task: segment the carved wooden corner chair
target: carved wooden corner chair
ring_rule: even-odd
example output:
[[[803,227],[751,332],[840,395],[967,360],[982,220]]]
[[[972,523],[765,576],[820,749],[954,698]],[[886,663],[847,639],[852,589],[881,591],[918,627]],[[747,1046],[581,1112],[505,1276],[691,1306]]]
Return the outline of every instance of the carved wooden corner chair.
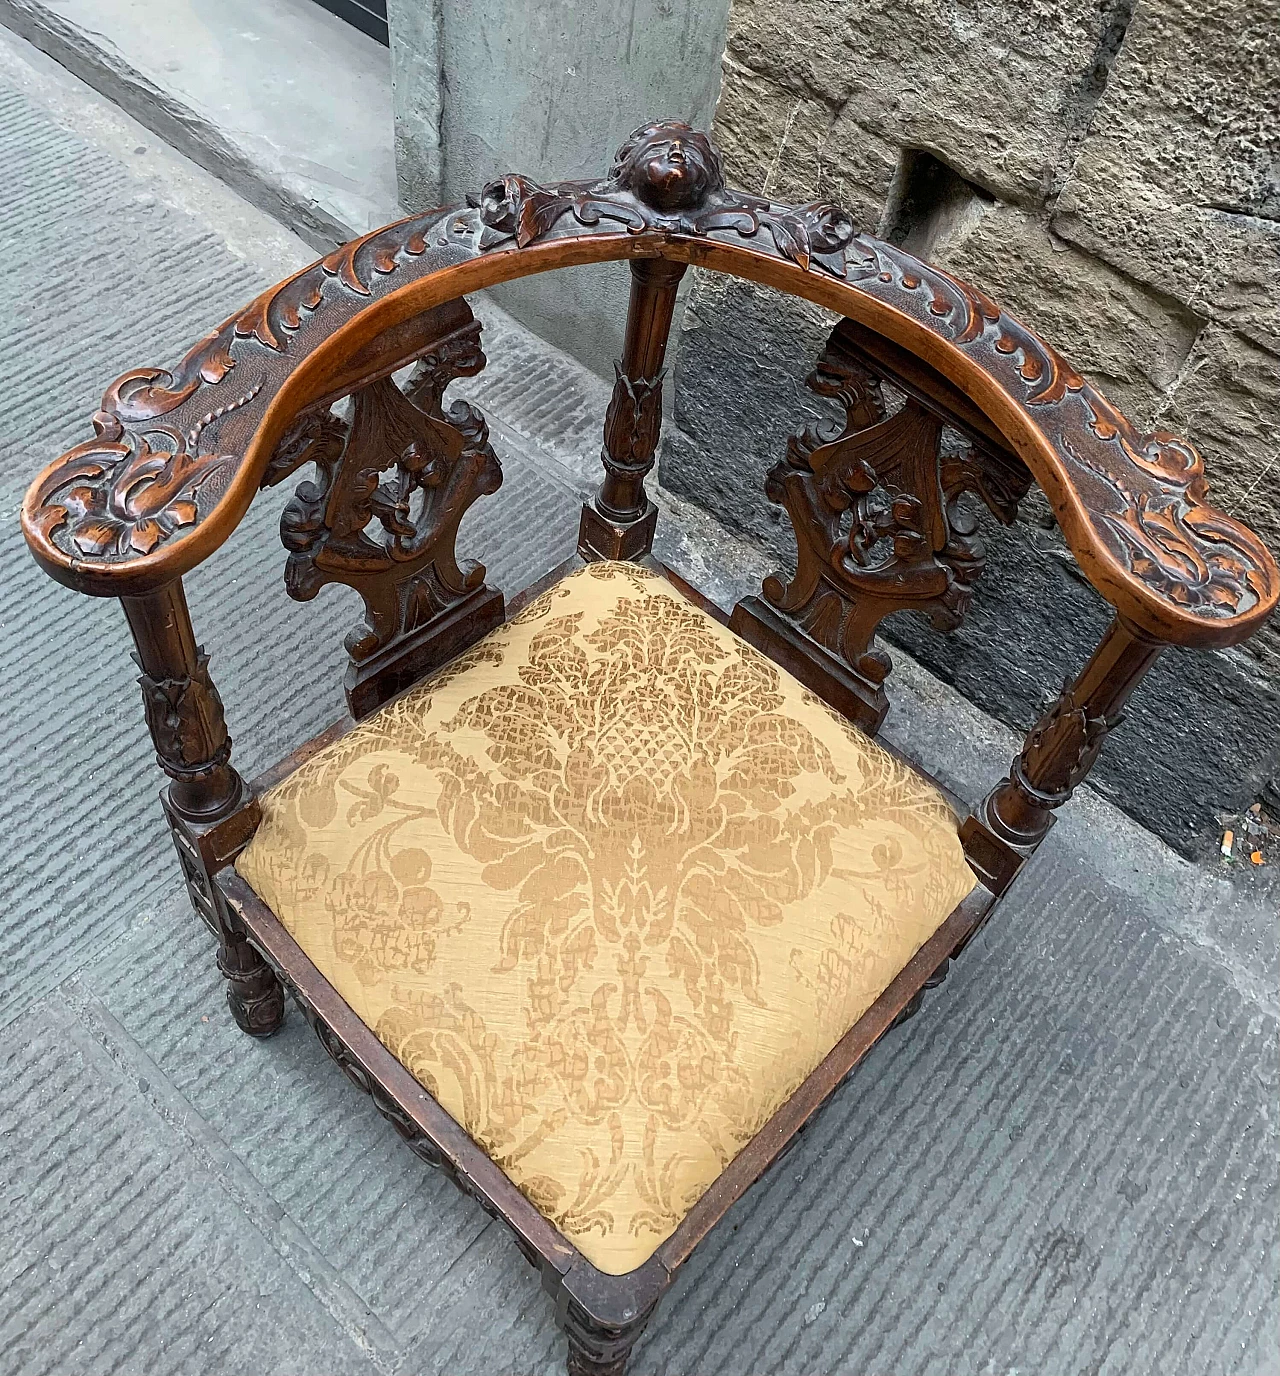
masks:
[[[135,369],[108,387],[90,439],[56,460],[31,486],[22,513],[27,542],[48,574],[83,593],[120,597],[136,644],[146,719],[168,784],[161,796],[193,905],[214,934],[234,1019],[254,1037],[280,1028],[287,988],[331,1055],[416,1151],[506,1224],[554,1297],[574,1373],[618,1373],[677,1270],[891,1026],[910,1015],[985,920],[1093,763],[1128,696],[1166,644],[1225,647],[1253,633],[1277,602],[1278,569],[1257,536],[1207,504],[1201,457],[1173,434],[1142,435],[1049,346],[976,289],[859,230],[834,204],[790,206],[726,189],[714,146],[684,124],[638,129],[602,181],[541,186],[513,174],[461,208],[428,211],[354,241],[272,289],[198,343],[174,370]],[[789,513],[799,553],[794,577],[770,579],[727,618],[652,558],[656,511],[644,488],[659,438],[664,353],[679,281],[690,264],[775,287],[842,316],[808,384],[845,414],[792,436],[765,489]],[[1042,487],[1082,571],[1116,612],[1099,647],[1034,728],[1005,776],[973,812],[872,740],[885,714],[888,659],[872,639],[886,614],[913,608],[946,630],[962,620],[984,564],[973,504],[1010,523],[1033,481]],[[503,480],[483,416],[445,390],[486,363],[465,293],[534,272],[622,258],[633,272],[624,350],[604,427],[602,485],[582,513],[577,557],[508,601],[454,551],[461,515]],[[305,600],[331,581],[359,591],[368,617],[348,638],[347,717],[250,786],[233,768],[221,703],[188,615],[181,578],[227,540],[257,492],[310,465],[281,519],[288,593]],[[391,375],[418,364],[404,389]]]

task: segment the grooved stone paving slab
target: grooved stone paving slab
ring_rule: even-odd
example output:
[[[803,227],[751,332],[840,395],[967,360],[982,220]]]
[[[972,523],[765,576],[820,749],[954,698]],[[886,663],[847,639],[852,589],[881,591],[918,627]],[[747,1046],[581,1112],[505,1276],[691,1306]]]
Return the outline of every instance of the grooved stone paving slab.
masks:
[[[0,85],[0,164],[6,167],[6,195],[0,199],[0,311],[11,324],[0,357],[0,557],[5,568],[4,653],[0,668],[4,747],[16,775],[0,795],[0,829],[15,840],[8,891],[21,897],[0,911],[0,1007],[11,1017],[120,933],[128,914],[175,887],[173,859],[155,798],[162,777],[153,770],[124,620],[115,602],[71,594],[41,573],[24,548],[16,521],[22,493],[40,466],[92,433],[87,422],[107,382],[129,367],[175,361],[204,332],[290,269],[254,267],[227,250],[213,230],[143,191],[112,158],[61,128],[19,93]],[[227,545],[186,580],[196,632],[210,653],[241,771],[251,776],[342,714],[342,638],[359,616],[359,600],[347,589],[327,589],[312,604],[295,604],[284,593],[278,514],[293,485],[261,497]],[[488,562],[490,582],[512,591],[524,586],[573,551],[578,503],[566,483],[546,476],[498,421],[493,436],[504,463],[504,486],[467,513],[459,548]],[[111,806],[84,816],[84,799],[99,790]]]
[[[55,997],[11,1027],[0,1054],[5,1093],[0,1104],[0,1141],[4,1142],[5,1242],[0,1261],[0,1363],[5,1371],[31,1376],[62,1376],[66,1373],[268,1371],[284,1376],[361,1371],[367,1366],[330,1320],[300,1274],[280,1265],[280,1256],[229,1193],[219,1172],[178,1126],[170,1123],[146,1100],[147,1082],[129,1080],[67,1006]]]
[[[503,1230],[413,1157],[292,1012],[278,1038],[257,1044],[232,1027],[208,935],[186,908],[154,798],[156,786],[118,609],[57,589],[21,549],[13,516],[35,463],[82,436],[101,385],[123,367],[175,359],[200,331],[292,265],[235,256],[209,225],[143,192],[116,155],[61,128],[20,93],[0,84],[0,163],[11,174],[0,207],[1,303],[11,324],[0,359],[0,564],[5,580],[0,682],[6,767],[0,809],[7,844],[0,935],[0,1376],[349,1376],[562,1376],[564,1352],[545,1293]],[[635,1376],[1267,1376],[1279,1368],[1275,914],[1177,858],[1095,796],[1085,793],[922,1014],[879,1047],[797,1145],[695,1254],[635,1355]],[[331,593],[300,607],[282,594],[277,493],[267,495],[215,562],[189,580],[194,618],[212,656],[242,768],[259,769],[340,714],[341,636],[357,614],[354,597]],[[526,583],[571,551],[581,493],[597,464],[603,385],[482,306],[491,368],[461,390],[486,407],[507,479],[468,516],[461,543],[508,590]],[[1013,737],[900,656],[886,735],[970,799],[1007,766]],[[726,602],[759,576],[758,561],[662,496],[662,550]]]

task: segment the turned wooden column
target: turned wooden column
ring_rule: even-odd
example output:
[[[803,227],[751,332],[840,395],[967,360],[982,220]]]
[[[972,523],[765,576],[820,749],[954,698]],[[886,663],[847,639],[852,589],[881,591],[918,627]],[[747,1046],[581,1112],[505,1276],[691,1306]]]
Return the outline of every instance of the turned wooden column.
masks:
[[[584,558],[635,559],[651,550],[657,510],[645,491],[644,480],[654,464],[661,426],[663,365],[680,280],[686,265],[661,259],[636,259],[631,262],[632,282],[622,360],[615,364],[615,385],[606,416],[602,454],[605,475],[594,503],[584,505],[578,547]]]
[[[208,672],[208,657],[196,641],[180,579],[150,594],[121,598],[135,643],[146,718],[160,765],[171,780],[161,799],[193,907],[219,940],[218,967],[227,981],[228,1002],[237,1024],[251,1036],[269,1036],[280,1028],[284,1017],[283,990],[257,950],[251,946],[211,877],[250,836],[259,812],[241,778],[229,762],[232,743],[226,729],[221,700]]]
[[[146,718],[161,767],[171,779],[167,798],[178,815],[195,822],[213,822],[239,805],[244,785],[229,763],[231,741],[226,730],[221,700],[207,671],[208,657],[196,642],[181,580],[143,596],[121,598],[135,643]]]
[[[1052,823],[1054,810],[1066,802],[1094,764],[1107,733],[1119,723],[1122,707],[1164,647],[1117,615],[1077,679],[1064,685],[1062,693],[1027,735],[1023,749],[1004,780],[988,795],[979,809],[978,818],[996,837],[1026,855],[1040,843]]]

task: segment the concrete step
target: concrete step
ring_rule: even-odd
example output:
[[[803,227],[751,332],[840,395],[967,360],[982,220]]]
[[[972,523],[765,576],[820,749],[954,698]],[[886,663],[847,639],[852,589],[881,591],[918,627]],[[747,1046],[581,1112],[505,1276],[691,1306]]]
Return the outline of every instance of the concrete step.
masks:
[[[151,130],[321,251],[398,218],[389,53],[383,46],[309,0],[49,0],[0,0],[0,22],[59,62]]]

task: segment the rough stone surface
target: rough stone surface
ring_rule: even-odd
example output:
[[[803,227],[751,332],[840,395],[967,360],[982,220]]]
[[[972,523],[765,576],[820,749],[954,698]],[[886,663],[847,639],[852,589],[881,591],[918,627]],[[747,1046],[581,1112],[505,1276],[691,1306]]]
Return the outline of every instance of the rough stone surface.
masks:
[[[683,320],[678,378],[672,422],[665,430],[659,472],[664,488],[705,506],[719,521],[756,540],[773,553],[786,556],[795,549],[784,513],[763,497],[764,474],[785,452],[786,435],[799,425],[830,414],[823,402],[802,385],[836,317],[807,303],[789,300],[781,311],[774,294],[754,284],[715,274],[697,272]]]
[[[1138,5],[1092,123],[1052,216],[1055,229],[1133,276],[1177,298],[1205,317],[1225,323],[1280,352],[1280,63],[1275,6],[1267,0],[1158,0]]]
[[[1195,436],[1205,455],[1214,499],[1249,523],[1276,552],[1280,546],[1280,356],[1225,327],[1211,324],[1202,331],[1156,416],[1157,424]],[[1274,618],[1242,650],[1262,657],[1273,675],[1280,677],[1280,620]]]
[[[1057,0],[1011,5],[998,0],[970,0],[962,5],[882,0],[807,0],[783,6],[768,0],[734,0],[729,14],[727,87],[735,85],[735,65],[756,73],[794,97],[812,97],[848,118],[831,136],[832,157],[840,160],[839,141],[858,138],[860,129],[897,147],[925,149],[939,156],[968,179],[1011,202],[1037,206],[1048,195],[1063,150],[1089,112],[1097,78],[1121,4]],[[776,145],[783,125],[772,121],[755,135],[759,148]]]
[[[915,251],[967,280],[976,280],[1003,305],[1050,340],[1075,339],[1070,359],[1140,426],[1149,429],[1182,368],[1203,321],[1171,298],[1161,296],[1054,236],[1034,214],[996,203],[958,232]],[[1079,328],[1082,319],[1090,323],[1086,333]]]
[[[849,106],[836,110],[814,96],[794,92],[725,58],[726,76],[717,110],[716,133],[732,182],[782,199],[803,201],[822,196],[834,199],[846,207],[861,225],[876,227],[898,166],[897,147],[856,123]]]
[[[715,131],[736,181],[796,200],[837,196],[864,225],[972,281],[1044,334],[1142,426],[1181,429],[1203,450],[1215,499],[1280,549],[1275,417],[1280,406],[1280,344],[1274,327],[1280,286],[1275,177],[1280,78],[1271,7],[1262,0],[1205,8],[1178,0],[940,6],[929,0],[803,0],[789,7],[733,0]],[[784,560],[791,540],[762,495],[761,476],[783,452],[787,434],[819,412],[802,382],[823,344],[822,316],[806,304],[696,274],[679,338],[672,428],[663,441],[663,483]],[[1247,806],[1274,765],[1280,718],[1273,682],[1280,655],[1280,629],[1268,626],[1250,647],[1208,660],[1171,654],[1132,710],[1123,762],[1118,742],[1104,754],[1100,777],[1109,795],[1188,853],[1216,841],[1215,814]],[[1022,728],[1035,717],[1040,693],[1082,662],[1098,619],[1057,536],[1033,524],[997,534],[972,622],[951,644],[900,616],[886,630],[983,706]],[[1033,685],[1024,666],[1050,667],[1034,646],[1050,649],[1059,667]]]

